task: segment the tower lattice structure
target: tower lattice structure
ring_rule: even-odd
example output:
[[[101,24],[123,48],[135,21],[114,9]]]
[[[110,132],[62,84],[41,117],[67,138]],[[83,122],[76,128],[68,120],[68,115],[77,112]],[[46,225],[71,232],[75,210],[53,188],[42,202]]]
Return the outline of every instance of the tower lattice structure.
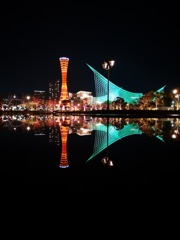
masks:
[[[62,80],[61,87],[60,98],[60,102],[64,100],[68,100],[69,98],[69,96],[67,84],[67,74],[68,70],[69,58],[65,57],[61,57],[60,59],[59,57],[60,67]]]

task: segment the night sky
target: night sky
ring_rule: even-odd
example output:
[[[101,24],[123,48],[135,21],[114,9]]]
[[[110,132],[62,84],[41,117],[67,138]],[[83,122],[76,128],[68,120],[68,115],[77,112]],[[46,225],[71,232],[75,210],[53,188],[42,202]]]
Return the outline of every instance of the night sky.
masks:
[[[98,4],[87,2],[81,4],[69,1],[63,3],[50,1],[41,5],[20,1],[17,4],[7,3],[2,6],[0,11],[0,56],[0,96],[10,94],[17,94],[21,93],[28,94],[32,93],[34,89],[48,91],[48,82],[55,81],[61,78],[59,62],[60,57],[69,57],[68,78],[68,88],[69,92],[76,92],[81,90],[90,91],[95,95],[95,89],[93,73],[86,64],[87,63],[103,75],[107,77],[107,72],[101,67],[104,60],[114,59],[117,63],[110,72],[110,81],[128,91],[145,93],[151,90],[156,90],[166,85],[166,90],[171,90],[172,88],[179,87],[180,71],[179,70],[180,62],[179,58],[180,54],[179,13],[178,3],[169,2],[158,5],[150,1],[146,1],[131,3],[130,1],[113,3],[113,2]]]

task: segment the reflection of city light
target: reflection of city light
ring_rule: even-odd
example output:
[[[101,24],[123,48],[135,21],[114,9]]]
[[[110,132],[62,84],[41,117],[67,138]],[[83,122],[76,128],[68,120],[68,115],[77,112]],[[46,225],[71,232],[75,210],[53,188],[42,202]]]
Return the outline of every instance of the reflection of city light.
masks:
[[[175,139],[177,138],[177,135],[176,134],[172,134],[172,138]]]
[[[68,168],[69,166],[70,165],[64,166],[59,165],[59,168]]]
[[[29,131],[30,130],[30,126],[27,126],[27,130]]]
[[[110,166],[114,166],[113,161],[109,159],[110,158],[106,156],[102,158],[101,163],[104,165],[108,164],[106,165]]]
[[[103,157],[101,161],[103,164],[107,164],[108,158],[107,157]]]
[[[108,162],[108,166],[113,166],[114,165],[112,160],[109,160]]]

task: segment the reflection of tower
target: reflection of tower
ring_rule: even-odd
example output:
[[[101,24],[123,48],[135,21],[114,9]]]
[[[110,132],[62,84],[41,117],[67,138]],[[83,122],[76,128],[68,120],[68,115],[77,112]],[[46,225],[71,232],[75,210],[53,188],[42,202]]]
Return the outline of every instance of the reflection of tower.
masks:
[[[67,140],[69,131],[69,127],[64,126],[60,126],[61,138],[62,146],[61,157],[59,167],[61,168],[65,168],[69,167],[67,153]]]
[[[68,68],[69,58],[64,57],[60,57],[62,58],[59,58],[61,71],[62,82],[61,86],[60,101],[64,100],[68,100],[69,98],[68,90],[67,85],[67,74]]]

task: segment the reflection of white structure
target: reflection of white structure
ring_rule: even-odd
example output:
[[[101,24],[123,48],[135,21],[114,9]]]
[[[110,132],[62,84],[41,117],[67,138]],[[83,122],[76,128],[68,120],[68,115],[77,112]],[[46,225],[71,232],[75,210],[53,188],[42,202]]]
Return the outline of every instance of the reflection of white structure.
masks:
[[[76,130],[77,135],[82,136],[91,135],[93,130],[93,123],[91,118],[87,119],[84,115],[83,119],[80,120],[82,120],[80,128],[77,128],[77,132]]]
[[[83,127],[77,130],[77,135],[82,136],[91,135],[92,134],[92,130],[91,130],[87,128],[83,128]]]

